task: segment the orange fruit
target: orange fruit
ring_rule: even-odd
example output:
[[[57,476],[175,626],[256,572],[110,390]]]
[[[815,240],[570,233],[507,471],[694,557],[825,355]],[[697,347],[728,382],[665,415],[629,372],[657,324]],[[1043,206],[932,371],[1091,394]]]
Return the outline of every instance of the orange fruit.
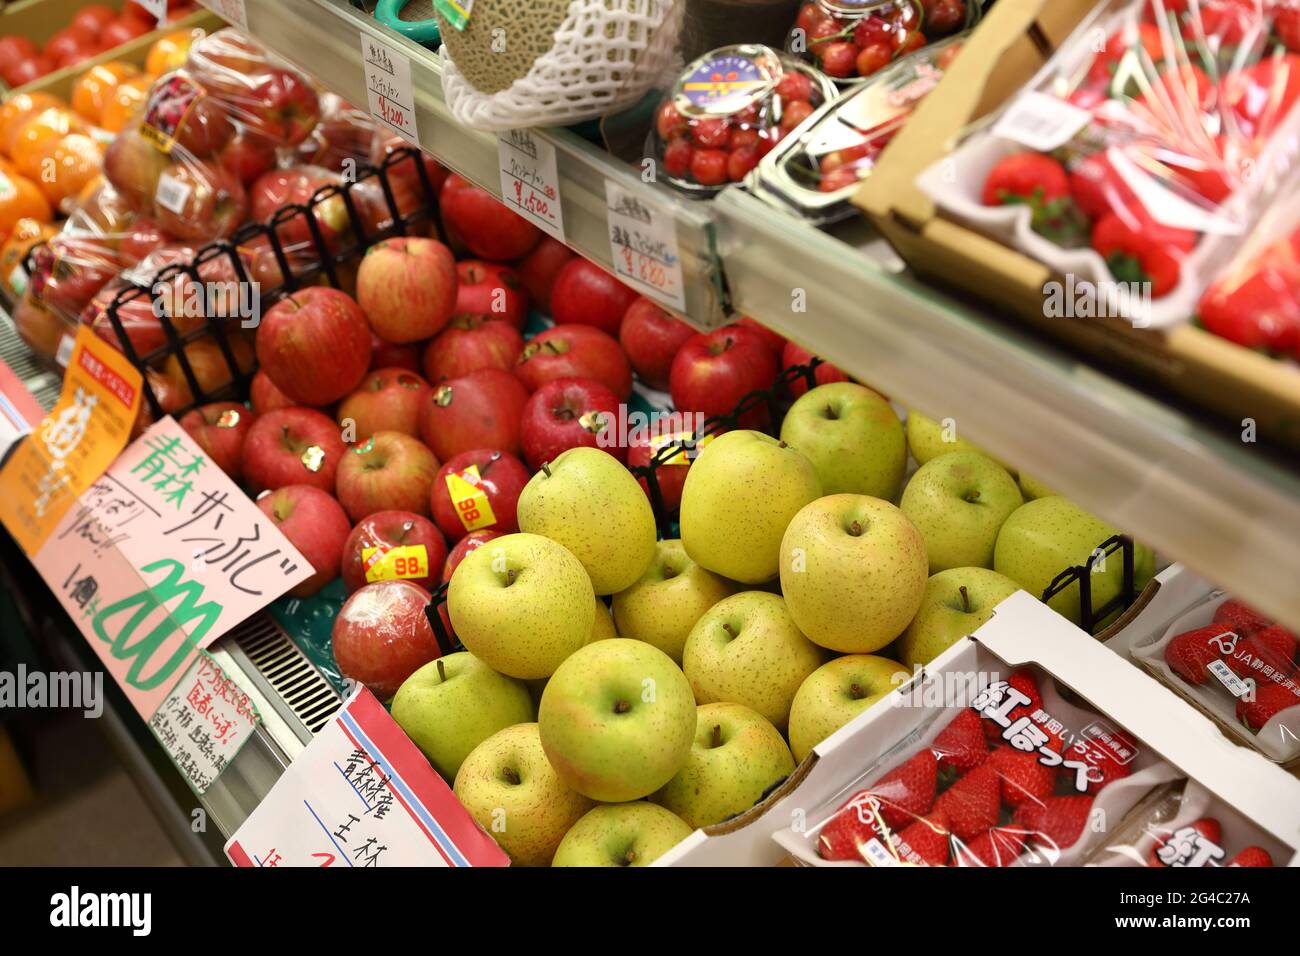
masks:
[[[132,65],[119,61],[110,61],[92,67],[86,71],[74,82],[71,103],[74,110],[81,118],[91,123],[98,123],[104,107],[116,86],[122,81],[138,75],[139,71]]]
[[[6,156],[10,156],[13,140],[23,122],[42,111],[51,108],[64,107],[62,101],[50,94],[42,92],[19,93],[6,101],[0,108],[0,149]]]
[[[98,125],[109,132],[116,133],[127,127],[140,109],[144,106],[152,80],[147,74],[142,74],[121,81],[115,86],[103,107]]]
[[[18,267],[24,262],[32,247],[41,242],[45,242],[59,231],[54,225],[31,218],[21,218],[15,224],[8,237],[0,248],[0,284],[10,288],[13,293],[21,292],[10,284],[10,278]]]
[[[153,78],[179,68],[185,63],[191,44],[204,36],[206,32],[200,28],[194,28],[187,30],[180,30],[169,33],[160,38],[151,46],[145,61],[145,72]]]
[[[77,195],[99,176],[102,159],[102,149],[91,136],[83,133],[72,133],[56,141],[45,157],[51,161],[52,174],[39,180],[39,184],[50,204],[58,208],[66,199]]]
[[[10,175],[0,172],[0,237],[8,238],[19,222],[25,218],[48,222],[52,217],[52,211],[46,197],[36,183],[21,175]]]
[[[30,118],[21,126],[15,138],[9,155],[19,173],[39,182],[43,177],[43,162],[58,140],[72,133],[84,133],[88,131],[87,125],[69,110],[60,108],[49,108]]]

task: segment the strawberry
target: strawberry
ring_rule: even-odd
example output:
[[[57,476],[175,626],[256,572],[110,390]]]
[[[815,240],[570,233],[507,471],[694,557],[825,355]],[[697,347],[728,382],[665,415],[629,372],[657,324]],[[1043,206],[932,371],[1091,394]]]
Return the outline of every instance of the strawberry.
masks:
[[[1064,850],[1078,842],[1084,831],[1093,802],[1093,797],[1084,795],[1051,796],[1041,803],[1027,801],[1015,811],[1014,820],[1018,827],[1030,831],[1030,840],[1040,846]]]
[[[863,860],[861,846],[871,839],[877,837],[874,815],[871,809],[872,796],[869,790],[858,792],[841,806],[834,816],[823,825],[818,835],[818,853],[824,859],[834,861]]]
[[[1296,265],[1296,255],[1291,243],[1283,239],[1263,249],[1240,267],[1230,271],[1206,289],[1197,307],[1198,318],[1208,331],[1246,348],[1286,353],[1292,352],[1300,343],[1300,304],[1293,289],[1300,283],[1300,270]],[[1235,601],[1224,602],[1217,614],[1229,614],[1232,629],[1243,635],[1268,625],[1261,615]]]
[[[1128,776],[1134,767],[1131,761],[1124,763],[1101,741],[1079,740],[1065,756],[1067,760],[1080,762],[1088,765],[1087,781],[1081,792],[1094,795],[1110,783]],[[1125,732],[1112,730],[1113,737],[1132,753],[1136,748],[1136,744]],[[1062,767],[1062,771],[1073,788],[1079,789],[1079,768]]]
[[[950,855],[950,845],[949,822],[945,812],[937,811],[911,823],[899,833],[899,855],[904,861],[924,864],[930,866],[947,866]]]
[[[930,811],[935,799],[938,765],[934,751],[923,749],[877,781],[870,789],[879,802],[881,818],[892,828],[898,829]]]
[[[1032,214],[1032,229],[1059,243],[1077,237],[1086,227],[1070,195],[1068,174],[1061,163],[1049,156],[1034,152],[1022,152],[1007,157],[997,163],[986,178],[982,193],[982,203],[987,206],[1022,205],[1030,207]]]
[[[1071,192],[1076,205],[1085,215],[1094,220],[1100,218],[1120,204],[1134,201],[1133,192],[1112,165],[1106,152],[1099,152],[1078,161],[1070,171]]]
[[[1198,831],[1204,840],[1218,845],[1221,840],[1221,825],[1216,819],[1206,817],[1198,819],[1189,825]],[[1148,855],[1148,867],[1164,867],[1168,865],[1159,859],[1158,852],[1166,843],[1175,831],[1168,828],[1159,828],[1155,841]]]
[[[1275,865],[1269,853],[1261,847],[1251,845],[1239,852],[1227,865],[1239,867],[1271,867]]]
[[[1182,261],[1195,246],[1199,237],[1194,231],[1166,226],[1156,222],[1140,205],[1134,204],[1109,213],[1098,221],[1092,233],[1092,246],[1105,260],[1116,281],[1131,283],[1149,283],[1151,297],[1158,298],[1166,295],[1180,283]]]
[[[1007,681],[1008,685],[1029,699],[1029,703],[1013,707],[1008,716],[1013,722],[1021,716],[1031,715],[1042,707],[1042,699],[1036,680],[1028,670],[1020,670],[1011,674]],[[1002,743],[1002,734],[1004,729],[995,721],[989,720],[984,722],[985,735],[992,747]]]
[[[1249,694],[1238,699],[1236,709],[1237,718],[1249,729],[1257,733],[1274,715],[1281,711],[1300,704],[1300,697],[1296,690],[1274,682],[1261,680],[1257,681],[1253,695]]]
[[[1233,653],[1223,658],[1232,671],[1240,676],[1249,676],[1260,671],[1264,664],[1283,676],[1290,676],[1294,670],[1294,658],[1296,647],[1296,639],[1290,632],[1278,625],[1273,625],[1239,641]],[[1253,666],[1255,660],[1262,661],[1261,669]]]
[[[959,772],[964,773],[983,763],[988,754],[983,727],[983,722],[975,711],[965,708],[940,732],[931,745],[931,749],[936,754],[940,768],[951,768]]]
[[[1235,599],[1228,599],[1219,606],[1214,615],[1214,623],[1223,624],[1243,638],[1269,626],[1272,620],[1245,604]]]
[[[981,833],[996,825],[1000,812],[1000,781],[995,770],[986,762],[963,776],[944,792],[935,803],[935,808],[946,813],[949,820],[951,832],[961,840],[969,842]]]
[[[1169,667],[1184,680],[1193,684],[1203,684],[1211,678],[1206,666],[1220,658],[1221,650],[1215,639],[1226,633],[1222,624],[1213,624],[1208,626],[1185,632],[1171,639],[1164,649],[1165,660]]]
[[[996,771],[1000,779],[1002,801],[1013,808],[1029,800],[1041,801],[1052,794],[1056,776],[1054,769],[1041,763],[1036,752],[1023,752],[1007,745],[994,749],[989,757],[989,763]]]
[[[957,854],[958,865],[966,866],[1005,867],[1011,865],[1021,854],[1030,834],[1025,830],[1014,827],[995,827],[981,834],[968,844],[958,849]]]

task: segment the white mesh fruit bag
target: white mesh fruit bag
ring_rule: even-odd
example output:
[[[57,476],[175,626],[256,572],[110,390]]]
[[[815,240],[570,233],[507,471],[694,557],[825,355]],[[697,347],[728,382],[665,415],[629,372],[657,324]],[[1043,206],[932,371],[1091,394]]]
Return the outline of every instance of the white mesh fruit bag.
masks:
[[[487,130],[564,125],[600,117],[635,103],[675,66],[675,53],[685,7],[683,0],[572,0],[549,48],[533,61],[527,73],[496,93],[484,93],[471,84],[453,61],[446,45],[442,47],[444,96],[457,120],[470,127]]]

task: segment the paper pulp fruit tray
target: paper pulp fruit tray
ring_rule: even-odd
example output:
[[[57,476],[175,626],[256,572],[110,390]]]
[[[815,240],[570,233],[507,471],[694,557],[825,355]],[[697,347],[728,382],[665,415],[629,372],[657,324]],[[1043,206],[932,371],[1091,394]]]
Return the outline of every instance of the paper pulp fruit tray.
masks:
[[[986,15],[936,89],[927,96],[888,147],[853,199],[915,272],[939,284],[984,301],[1102,363],[1162,385],[1235,423],[1250,417],[1270,440],[1300,449],[1300,369],[1236,345],[1188,324],[1162,329],[1134,329],[1125,319],[1048,317],[1045,307],[1045,285],[1061,279],[1047,266],[941,214],[933,200],[917,186],[918,177],[955,150],[967,127],[993,113],[1026,85],[1096,6],[1095,0],[1001,0]]]
[[[1300,854],[1300,782],[1256,753],[1237,746],[1223,737],[1209,720],[1141,670],[1022,591],[1001,602],[990,622],[927,665],[918,675],[817,746],[782,786],[746,814],[692,834],[655,864],[669,866],[775,865],[790,856],[800,863],[821,864],[810,830],[865,784],[888,772],[929,742],[957,711],[937,701],[944,687],[968,686],[969,674],[1003,679],[1022,667],[1035,667],[1040,676],[1044,710],[1059,710],[1065,723],[1084,716],[1122,731],[1138,744],[1131,774],[1104,787],[1097,802],[1107,810],[1105,831],[1086,831],[1079,844],[1057,859],[1058,864],[1079,865],[1113,841],[1134,810],[1160,788],[1190,778],[1211,798],[1231,808],[1281,849],[1274,859],[1281,865]]]

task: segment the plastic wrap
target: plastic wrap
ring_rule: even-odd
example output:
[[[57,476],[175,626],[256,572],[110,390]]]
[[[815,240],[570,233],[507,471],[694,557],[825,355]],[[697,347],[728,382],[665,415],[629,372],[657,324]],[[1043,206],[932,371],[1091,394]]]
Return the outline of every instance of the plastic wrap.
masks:
[[[1123,316],[1137,325],[1167,326],[1188,320],[1208,279],[1230,258],[1294,165],[1300,113],[1300,58],[1286,12],[1295,13],[1294,0],[1110,0],[1085,19],[1027,89],[1011,100],[995,121],[921,176],[919,184],[947,214],[1049,265],[1057,274],[1093,284],[1100,297],[1093,314]]]
[[[767,153],[834,94],[834,87],[822,76],[800,62],[760,45],[741,45],[714,50],[688,66],[658,108],[647,145],[647,156],[655,161],[664,179],[681,190],[709,196],[725,185],[743,180]]]

